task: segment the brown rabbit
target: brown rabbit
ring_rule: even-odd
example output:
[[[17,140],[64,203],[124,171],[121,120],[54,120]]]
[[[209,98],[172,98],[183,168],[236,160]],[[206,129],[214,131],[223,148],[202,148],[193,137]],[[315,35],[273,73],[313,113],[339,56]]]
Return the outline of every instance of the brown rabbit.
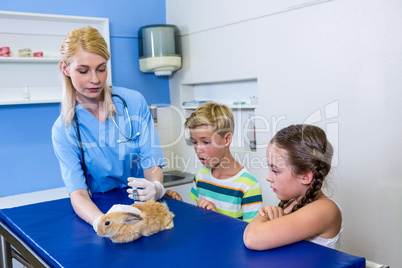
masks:
[[[174,227],[173,219],[174,215],[165,204],[164,204],[150,200],[143,203],[133,204],[132,206],[137,208],[141,211],[141,215],[128,212],[113,212],[103,215],[98,224],[97,235],[110,238],[114,243],[125,243],[133,241],[143,236],[148,236],[163,230],[170,229]]]

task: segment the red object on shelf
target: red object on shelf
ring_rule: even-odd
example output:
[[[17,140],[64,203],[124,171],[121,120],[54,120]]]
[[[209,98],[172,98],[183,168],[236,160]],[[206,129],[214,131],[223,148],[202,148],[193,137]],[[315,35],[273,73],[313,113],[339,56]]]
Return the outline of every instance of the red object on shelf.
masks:
[[[1,55],[3,53],[10,53],[10,48],[8,47],[1,47],[0,50]]]
[[[43,57],[43,52],[35,52],[34,54],[33,52],[33,57]]]
[[[0,56],[3,57],[10,57],[10,48],[8,47],[1,47],[0,50]]]

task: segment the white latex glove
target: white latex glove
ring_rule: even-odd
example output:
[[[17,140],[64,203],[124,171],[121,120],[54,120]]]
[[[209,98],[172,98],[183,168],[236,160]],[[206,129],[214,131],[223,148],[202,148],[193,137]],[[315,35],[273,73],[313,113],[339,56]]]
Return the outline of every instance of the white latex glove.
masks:
[[[141,213],[141,211],[137,208],[130,205],[126,205],[116,204],[111,207],[107,213],[100,216],[93,222],[93,229],[97,232],[98,225],[100,220],[104,215],[114,212],[125,212],[132,213],[140,215]]]
[[[153,182],[146,179],[130,177],[129,179],[128,177],[128,186],[131,187],[127,191],[129,194],[129,198],[133,199],[133,189],[131,188],[137,189],[137,193],[136,202],[139,201],[144,202],[148,200],[158,200],[164,196],[165,192],[165,190],[162,184],[158,181]]]
[[[141,213],[141,211],[137,208],[130,205],[126,205],[116,204],[117,205],[113,205],[106,214],[108,214],[112,212],[125,212],[132,213],[140,215]]]
[[[96,219],[95,220],[93,223],[93,228],[96,233],[97,231],[99,222],[103,215],[100,216]]]

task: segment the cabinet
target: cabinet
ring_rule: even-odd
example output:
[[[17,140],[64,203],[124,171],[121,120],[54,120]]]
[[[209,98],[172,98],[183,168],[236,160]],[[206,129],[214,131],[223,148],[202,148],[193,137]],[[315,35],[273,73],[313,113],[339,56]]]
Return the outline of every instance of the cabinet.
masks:
[[[180,101],[186,118],[199,106],[195,103],[198,101],[213,101],[226,105],[231,108],[234,116],[235,131],[234,132],[232,144],[232,148],[250,150],[250,141],[255,139],[255,110],[258,105],[258,82],[256,78],[251,78],[247,79],[243,79],[226,81],[194,83],[185,83],[180,85]],[[194,105],[187,105],[190,103],[195,100]]]
[[[69,31],[76,28],[90,26],[98,29],[105,39],[110,49],[109,23],[107,18],[100,18],[56,15],[28,13],[0,11],[0,47],[10,47],[11,53],[11,57],[0,57],[0,105],[13,104],[43,103],[56,102],[61,102],[62,90],[60,78],[58,71],[60,58],[59,53],[60,47],[62,42]],[[18,49],[30,48],[32,52],[43,51],[43,58],[29,57],[18,57]],[[109,72],[108,84],[111,84],[111,68],[110,60],[108,64]]]

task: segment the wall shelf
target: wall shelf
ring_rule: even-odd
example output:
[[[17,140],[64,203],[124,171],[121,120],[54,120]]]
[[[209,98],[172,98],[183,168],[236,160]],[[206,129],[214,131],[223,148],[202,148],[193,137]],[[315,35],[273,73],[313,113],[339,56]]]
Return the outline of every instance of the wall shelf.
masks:
[[[186,118],[199,106],[197,105],[183,105],[184,102],[196,103],[199,101],[211,100],[226,105],[231,108],[234,116],[235,131],[231,147],[243,151],[252,151],[250,148],[249,136],[250,128],[250,118],[254,118],[255,110],[258,106],[258,104],[251,103],[251,97],[256,97],[253,101],[258,100],[258,84],[256,78],[251,78],[247,79],[243,79],[227,81],[188,83],[182,84],[180,87],[180,102]],[[235,102],[241,102],[245,102],[245,104],[232,104]]]
[[[0,105],[13,105],[30,104],[34,104],[51,103],[59,103],[62,101],[59,99],[48,99],[44,100],[39,100],[21,101],[8,101],[4,102],[0,101]]]
[[[1,83],[0,92],[0,105],[47,103],[61,102],[62,92],[59,72],[60,52],[61,44],[68,32],[73,29],[90,26],[99,30],[109,46],[110,51],[109,22],[107,18],[99,18],[43,14],[16,12],[0,11],[0,25],[4,25],[0,31],[1,47],[5,46],[10,47],[11,53],[11,57],[0,57],[0,79]],[[30,48],[32,53],[42,51],[44,57],[18,57],[18,49]],[[109,74],[107,83],[112,85],[111,76],[111,67],[109,60],[108,67]],[[28,86],[30,98],[25,100],[26,95],[24,89]]]
[[[61,102],[62,88],[61,86],[54,86],[50,87],[28,87],[29,98],[26,98],[26,87],[0,87],[0,96],[7,96],[7,98],[0,98],[0,105],[7,105],[26,104],[49,103],[56,103]]]
[[[243,110],[249,109],[253,110],[257,108],[259,106],[257,105],[246,104],[242,105],[226,104],[227,106],[233,110],[240,110],[245,109]],[[198,106],[183,106],[182,108],[185,110],[193,110],[197,109]]]
[[[52,57],[0,57],[0,64],[3,63],[58,63],[60,60],[60,58]]]
[[[181,104],[195,100],[212,100],[222,104],[225,104],[229,106],[233,109],[240,107],[244,109],[255,109],[259,104],[250,104],[250,97],[255,96],[258,98],[258,86],[256,78],[247,78],[249,79],[244,79],[225,81],[207,82],[187,83],[181,84],[180,95],[180,100]],[[182,106],[183,109],[192,109],[197,106],[190,105],[192,106]],[[239,105],[232,103],[244,100],[245,104]]]

